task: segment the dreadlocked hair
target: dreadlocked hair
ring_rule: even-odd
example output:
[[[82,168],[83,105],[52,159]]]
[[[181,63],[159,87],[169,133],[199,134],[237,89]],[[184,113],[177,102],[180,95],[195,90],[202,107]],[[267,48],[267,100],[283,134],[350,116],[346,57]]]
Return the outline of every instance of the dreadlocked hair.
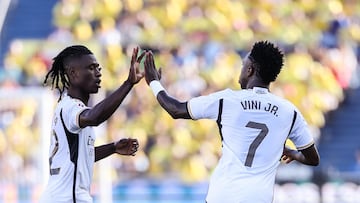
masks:
[[[283,65],[283,60],[284,54],[278,49],[280,48],[273,46],[275,45],[270,42],[266,41],[259,41],[254,44],[250,53],[250,57],[257,68],[257,71],[261,78],[262,78],[263,82],[269,83],[275,81],[275,80],[280,72]]]
[[[80,45],[73,45],[75,46],[70,46],[61,51],[57,56],[53,58],[53,63],[51,68],[47,74],[46,75],[43,84],[46,85],[48,80],[49,76],[52,78],[51,83],[52,90],[54,87],[59,90],[60,95],[59,100],[60,100],[63,93],[69,86],[69,82],[68,77],[67,77],[65,68],[69,60],[81,57],[81,56],[86,55],[92,54],[92,53],[87,47]]]

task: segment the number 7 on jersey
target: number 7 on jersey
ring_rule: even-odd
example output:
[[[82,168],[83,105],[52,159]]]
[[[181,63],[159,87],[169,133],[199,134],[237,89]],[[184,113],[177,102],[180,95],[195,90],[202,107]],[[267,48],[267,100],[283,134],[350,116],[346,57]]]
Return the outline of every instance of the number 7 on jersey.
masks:
[[[264,139],[265,137],[268,133],[268,129],[266,125],[266,124],[249,121],[246,126],[247,127],[261,130],[260,132],[251,144],[249,148],[245,163],[245,166],[251,167],[252,165],[255,154],[256,151],[258,147]]]

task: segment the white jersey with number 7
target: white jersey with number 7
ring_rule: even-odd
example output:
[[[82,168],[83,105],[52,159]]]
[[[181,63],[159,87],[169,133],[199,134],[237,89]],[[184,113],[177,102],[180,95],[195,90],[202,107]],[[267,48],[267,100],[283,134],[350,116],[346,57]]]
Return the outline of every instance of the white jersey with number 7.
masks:
[[[258,87],[251,89],[237,91],[228,89],[211,94],[206,96],[202,96],[191,99],[188,103],[188,110],[193,120],[202,119],[211,119],[216,121],[219,127],[222,144],[222,155],[211,177],[206,202],[211,203],[225,202],[228,203],[268,203],[272,202],[276,171],[279,164],[285,142],[287,138],[293,141],[298,150],[304,149],[312,145],[314,142],[313,138],[308,129],[307,124],[303,117],[296,107],[288,101],[273,94],[269,93],[267,89]]]

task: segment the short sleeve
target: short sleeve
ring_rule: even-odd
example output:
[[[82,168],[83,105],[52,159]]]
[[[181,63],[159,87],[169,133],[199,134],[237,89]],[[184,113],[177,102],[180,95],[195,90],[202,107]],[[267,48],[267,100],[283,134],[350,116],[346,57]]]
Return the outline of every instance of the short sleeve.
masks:
[[[79,125],[79,117],[82,112],[87,109],[90,109],[79,100],[71,99],[71,102],[67,104],[69,105],[64,106],[62,112],[64,120],[64,122],[69,131],[73,133],[78,133],[81,129]]]
[[[296,110],[296,116],[293,128],[291,132],[290,133],[289,138],[295,145],[297,149],[298,150],[302,150],[307,148],[314,144],[314,140],[309,130],[307,123],[304,118],[300,112]]]
[[[219,107],[219,102],[222,97],[222,92],[219,92],[208,95],[192,98],[192,99],[188,101],[187,105],[188,111],[190,115],[193,120],[204,119],[217,119]]]

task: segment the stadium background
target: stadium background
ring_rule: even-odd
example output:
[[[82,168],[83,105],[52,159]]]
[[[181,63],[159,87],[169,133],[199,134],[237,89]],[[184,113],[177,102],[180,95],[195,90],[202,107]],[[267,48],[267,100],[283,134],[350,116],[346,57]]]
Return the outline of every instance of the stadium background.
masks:
[[[42,82],[54,56],[65,47],[72,44],[84,44],[93,51],[103,67],[102,89],[90,102],[95,103],[121,84],[127,76],[131,51],[134,46],[139,45],[156,53],[156,63],[164,69],[163,83],[171,94],[183,100],[227,87],[238,88],[237,79],[242,63],[241,59],[254,41],[267,39],[275,42],[286,52],[286,64],[277,82],[272,85],[271,91],[290,100],[301,110],[309,124],[320,150],[321,160],[320,166],[312,168],[293,163],[279,168],[275,193],[275,203],[290,202],[327,203],[360,202],[360,131],[359,127],[360,115],[359,65],[360,51],[360,4],[358,0],[246,0],[242,1],[228,0],[122,0],[39,0],[35,1],[19,0],[0,0],[0,7],[0,202],[37,202],[47,178],[48,135],[53,109],[58,97],[57,92],[43,86]],[[217,161],[221,147],[217,126],[209,121],[174,120],[160,107],[143,80],[133,90],[109,121],[97,128],[97,145],[124,137],[134,137],[139,139],[141,148],[135,157],[112,157],[95,164],[94,179],[92,191],[96,202],[195,202],[203,202],[206,191],[208,178]]]

